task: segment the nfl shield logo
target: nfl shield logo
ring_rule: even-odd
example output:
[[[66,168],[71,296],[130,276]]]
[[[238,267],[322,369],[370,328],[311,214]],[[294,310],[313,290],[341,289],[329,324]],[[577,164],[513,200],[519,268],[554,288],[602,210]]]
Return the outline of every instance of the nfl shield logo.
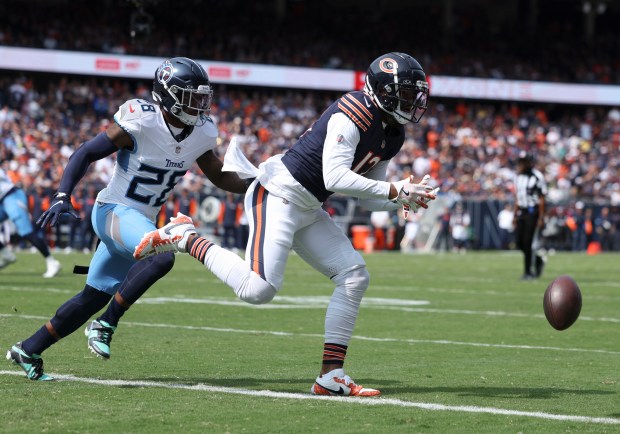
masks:
[[[175,151],[175,153],[179,154],[181,152],[181,148],[180,146],[176,146]]]

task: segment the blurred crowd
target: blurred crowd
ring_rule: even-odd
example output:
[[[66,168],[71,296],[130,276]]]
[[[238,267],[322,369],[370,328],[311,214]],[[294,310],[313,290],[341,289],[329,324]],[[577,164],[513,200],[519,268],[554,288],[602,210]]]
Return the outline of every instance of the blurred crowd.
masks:
[[[481,2],[452,2],[452,24],[446,24],[441,2],[389,2],[378,8],[375,2],[278,1],[252,2],[245,1],[189,0],[171,12],[169,7],[156,0],[141,1],[109,0],[98,2],[95,14],[89,2],[31,0],[25,9],[19,0],[0,1],[0,45],[157,56],[165,58],[181,55],[199,59],[241,62],[365,70],[370,60],[385,52],[396,50],[408,52],[419,60],[429,74],[592,83],[620,83],[620,38],[616,28],[620,13],[620,7],[608,2],[603,11],[595,11],[595,31],[587,38],[581,2],[538,1],[537,24],[530,23],[530,12],[490,6],[482,7]]]
[[[580,200],[590,203],[620,205],[620,111],[616,109],[548,106],[529,107],[524,105],[434,101],[420,123],[407,125],[407,138],[401,151],[392,161],[388,169],[389,179],[398,180],[410,172],[419,177],[428,173],[441,184],[442,191],[470,198],[507,200],[512,196],[515,157],[519,150],[526,149],[533,152],[549,186],[549,201],[557,203]],[[150,83],[110,79],[85,79],[36,75],[31,77],[17,75],[0,78],[0,156],[3,167],[25,188],[38,187],[52,191],[56,188],[66,161],[79,144],[106,129],[119,105],[131,98],[150,99]],[[230,137],[239,136],[247,155],[257,165],[270,156],[287,150],[323,110],[340,95],[335,93],[227,88],[216,89],[211,115],[220,129],[220,145],[215,150],[222,159]],[[81,184],[102,187],[110,179],[114,161],[111,157],[95,163]],[[187,177],[182,186],[192,191],[202,190],[205,179],[195,176],[195,169]]]
[[[544,174],[549,187],[548,202],[560,205],[582,201],[590,207],[620,206],[620,110],[599,107],[537,106],[454,101],[431,101],[431,107],[419,124],[408,124],[406,144],[388,167],[388,180],[399,180],[411,172],[418,178],[429,172],[440,186],[443,193],[460,200],[512,200],[516,154],[522,149],[531,150],[537,157],[536,165]],[[151,83],[125,80],[10,74],[0,78],[0,163],[18,185],[22,186],[40,206],[31,210],[35,216],[45,207],[44,199],[55,191],[68,158],[79,144],[106,129],[119,105],[131,98],[150,99]],[[218,87],[215,92],[212,116],[221,131],[216,153],[222,158],[231,137],[238,136],[248,157],[257,165],[270,156],[287,150],[314,120],[340,94],[314,92]],[[194,214],[204,199],[212,195],[223,197],[194,166],[161,212],[162,221],[179,210]],[[94,163],[77,188],[76,200],[90,200],[110,179],[114,163],[114,156]],[[82,245],[87,248],[89,237],[77,235]],[[242,216],[235,215],[236,225]],[[86,230],[75,228],[77,234]],[[81,206],[88,211],[88,203]]]

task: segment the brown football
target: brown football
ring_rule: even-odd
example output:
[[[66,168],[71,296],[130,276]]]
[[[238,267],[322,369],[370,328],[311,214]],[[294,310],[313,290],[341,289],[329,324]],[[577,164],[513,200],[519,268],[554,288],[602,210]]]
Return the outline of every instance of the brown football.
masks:
[[[564,330],[570,327],[577,319],[580,313],[582,305],[582,299],[581,292],[576,282],[569,275],[562,275],[553,280],[546,289],[543,302],[545,316],[552,327],[558,330]]]

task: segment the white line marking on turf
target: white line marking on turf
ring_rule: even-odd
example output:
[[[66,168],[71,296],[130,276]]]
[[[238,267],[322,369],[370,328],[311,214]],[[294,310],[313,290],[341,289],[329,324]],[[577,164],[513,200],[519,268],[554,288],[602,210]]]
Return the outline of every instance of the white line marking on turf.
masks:
[[[75,294],[77,291],[73,290],[54,288],[29,287],[23,286],[5,286],[0,286],[0,290],[4,291],[4,290],[8,291],[21,292],[43,292],[58,293]]]
[[[272,303],[260,305],[253,305],[238,299],[234,299],[219,297],[203,297],[199,298],[171,297],[145,297],[140,299],[137,303],[148,304],[185,303],[194,304],[205,304],[235,306],[265,309],[274,309],[319,308],[324,309],[329,303],[331,297],[327,296],[277,296]],[[362,301],[363,307],[375,307],[379,308],[386,307],[397,307],[428,305],[430,302],[426,300],[396,299],[390,298],[365,297]]]
[[[314,309],[319,308],[324,309],[328,304],[331,297],[323,296],[309,296],[295,297],[277,296],[272,303],[261,305],[253,305],[240,300],[218,297],[191,298],[175,297],[143,297],[137,303],[146,304],[182,303],[195,304],[204,304],[243,307],[255,309]],[[370,297],[362,300],[363,308],[383,309],[407,312],[449,314],[514,317],[521,318],[534,318],[539,319],[544,318],[544,314],[531,314],[500,311],[484,311],[453,309],[419,308],[406,306],[427,305],[431,303],[425,300],[414,300],[379,298]],[[620,318],[611,318],[603,317],[597,318],[585,316],[580,316],[580,321],[591,321],[620,323]],[[286,304],[280,303],[283,301],[289,302]]]
[[[49,374],[58,380],[78,382],[103,386],[118,387],[134,387],[174,389],[239,395],[280,399],[303,400],[314,400],[372,406],[378,406],[382,405],[415,408],[432,411],[447,411],[469,413],[482,413],[496,415],[517,416],[551,420],[613,425],[620,425],[620,419],[616,418],[553,414],[549,413],[512,410],[490,407],[466,406],[455,406],[440,404],[408,401],[392,398],[362,398],[317,396],[309,394],[282,392],[267,390],[253,390],[229,387],[215,386],[200,383],[191,385],[185,384],[150,381],[124,380],[106,380],[68,375]],[[0,375],[23,376],[23,372],[9,371],[0,371]]]
[[[454,345],[465,346],[493,348],[516,349],[542,350],[566,352],[576,352],[620,355],[620,351],[613,351],[598,349],[568,348],[545,346],[539,346],[508,344],[496,344],[442,340],[411,339],[389,338],[378,338],[365,336],[353,335],[352,339],[379,342],[418,344]],[[295,333],[279,331],[259,330],[244,329],[222,328],[203,326],[192,326],[168,324],[148,323],[126,321],[122,324],[130,326],[205,331],[223,333],[258,334],[278,336],[324,338],[324,334],[299,333]],[[28,315],[10,314],[0,314],[0,318],[17,318],[47,320],[48,317]]]

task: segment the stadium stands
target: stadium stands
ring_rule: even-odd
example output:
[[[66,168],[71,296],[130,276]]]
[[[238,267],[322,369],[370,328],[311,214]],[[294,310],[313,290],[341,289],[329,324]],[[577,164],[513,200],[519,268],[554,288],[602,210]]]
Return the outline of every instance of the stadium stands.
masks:
[[[240,0],[223,2],[215,0],[186,2],[185,7],[170,7],[154,0],[136,2],[113,0],[98,3],[96,14],[88,2],[31,0],[27,9],[22,7],[20,0],[6,0],[0,3],[0,45],[169,57],[183,55],[198,59],[365,70],[369,60],[384,52],[396,49],[413,53],[431,74],[592,83],[620,83],[620,39],[616,27],[620,17],[620,4],[608,2],[586,14],[581,1],[565,0],[484,2],[480,0],[431,2],[383,1],[381,9],[368,0],[328,2],[324,0],[251,2]],[[235,26],[217,16],[235,17]]]
[[[563,12],[549,19],[546,8],[557,0],[539,3],[539,19],[534,32],[521,20],[507,29],[500,25],[507,20],[473,0],[468,8],[454,7],[454,19],[459,23],[449,31],[440,7],[423,1],[410,11],[398,1],[370,14],[371,3],[363,1],[354,9],[349,2],[331,3],[327,14],[324,2],[188,2],[192,7],[176,9],[172,21],[169,10],[146,0],[139,19],[144,25],[133,39],[129,31],[136,28],[136,6],[129,1],[109,0],[100,4],[100,13],[92,14],[87,3],[37,0],[19,15],[7,13],[20,2],[8,0],[0,4],[0,45],[162,56],[185,55],[205,59],[332,68],[365,69],[369,59],[386,50],[406,46],[414,51],[431,74],[594,83],[620,83],[619,38],[612,23],[620,16],[619,5],[610,4],[596,16],[596,31],[589,34],[578,2],[567,1]],[[614,217],[620,204],[620,112],[617,108],[519,104],[432,99],[430,109],[419,125],[408,125],[408,141],[390,169],[390,179],[399,179],[410,170],[417,176],[429,172],[441,182],[442,190],[458,198],[511,200],[514,157],[519,149],[534,150],[550,188],[549,201],[562,204],[579,200],[596,207],[610,206]],[[118,106],[130,97],[150,98],[150,82],[144,81],[8,72],[0,75],[0,163],[25,189],[40,195],[54,191],[68,157],[81,142],[106,128]],[[246,152],[256,164],[287,148],[335,97],[335,93],[224,87],[217,87],[213,115],[221,131],[222,151],[232,135],[242,135]],[[112,171],[112,158],[93,166],[79,188],[105,185]],[[182,186],[198,198],[210,191],[207,181],[192,172]],[[238,25],[232,27],[207,12],[239,16]],[[359,21],[367,24],[356,29],[355,37],[342,37],[342,26],[354,26]],[[402,17],[413,12],[412,21],[403,26]],[[25,22],[36,22],[38,26],[24,26]],[[520,17],[532,12],[518,10]],[[458,51],[451,42],[458,38]],[[320,30],[311,24],[321,21]]]

